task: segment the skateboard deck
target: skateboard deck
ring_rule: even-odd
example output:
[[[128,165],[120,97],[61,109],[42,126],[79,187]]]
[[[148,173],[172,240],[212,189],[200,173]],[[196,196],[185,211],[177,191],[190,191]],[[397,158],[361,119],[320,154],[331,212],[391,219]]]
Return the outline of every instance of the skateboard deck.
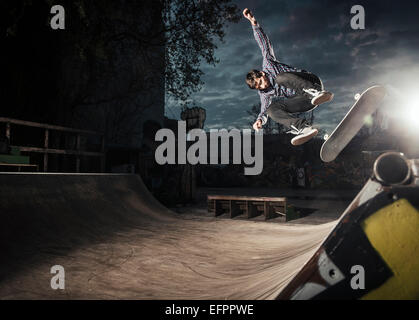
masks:
[[[372,86],[366,90],[360,95],[356,96],[357,100],[329,137],[323,144],[320,151],[320,156],[323,162],[328,162],[333,161],[347,145],[363,126],[365,122],[365,118],[374,113],[380,105],[386,94],[386,89],[382,86]]]

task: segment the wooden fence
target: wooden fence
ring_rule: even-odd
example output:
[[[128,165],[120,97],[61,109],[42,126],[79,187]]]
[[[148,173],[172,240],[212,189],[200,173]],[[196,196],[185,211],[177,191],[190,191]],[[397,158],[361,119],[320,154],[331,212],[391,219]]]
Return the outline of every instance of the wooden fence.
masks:
[[[35,153],[39,153],[43,154],[43,171],[48,173],[48,158],[50,154],[68,155],[72,155],[76,157],[76,172],[80,172],[80,160],[81,156],[100,157],[100,171],[105,172],[105,139],[104,134],[92,131],[71,128],[59,126],[26,121],[8,118],[0,117],[0,123],[5,123],[6,127],[6,131],[5,134],[9,141],[13,142],[12,135],[12,125],[39,128],[44,129],[44,140],[43,147],[13,146],[19,148],[21,152]],[[58,131],[76,135],[76,144],[75,149],[62,149],[50,148],[49,140],[51,131]],[[101,148],[100,152],[96,152],[81,150],[81,136],[99,136],[101,141]]]

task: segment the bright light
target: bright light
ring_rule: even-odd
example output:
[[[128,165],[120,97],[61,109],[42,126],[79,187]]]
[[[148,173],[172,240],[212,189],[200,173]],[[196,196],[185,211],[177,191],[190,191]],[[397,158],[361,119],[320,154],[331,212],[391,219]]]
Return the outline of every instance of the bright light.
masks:
[[[419,128],[419,100],[417,99],[414,100],[416,101],[411,101],[405,106],[406,108],[406,114],[405,118],[409,121],[408,122],[411,126],[415,126],[415,128],[416,130],[418,126]]]
[[[414,133],[416,137],[418,137],[417,130],[419,127],[419,93],[414,88],[409,90],[391,90],[390,93],[392,98],[391,103],[387,109],[388,114],[398,121],[398,126],[400,129],[404,129],[411,133]]]

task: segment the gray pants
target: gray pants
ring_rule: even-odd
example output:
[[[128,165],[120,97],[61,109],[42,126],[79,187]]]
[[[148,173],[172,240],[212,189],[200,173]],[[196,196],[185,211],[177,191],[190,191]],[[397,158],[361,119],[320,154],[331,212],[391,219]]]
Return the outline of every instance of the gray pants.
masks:
[[[299,73],[295,72],[280,73],[276,78],[277,83],[282,86],[296,90],[296,95],[290,98],[273,98],[271,103],[267,110],[267,114],[276,122],[281,124],[290,129],[292,125],[299,129],[300,129],[306,125],[306,120],[296,116],[295,113],[307,112],[316,107],[311,104],[311,97],[304,92],[303,89],[308,89],[312,88],[318,90],[323,90],[320,79],[316,76],[314,74],[302,72]]]

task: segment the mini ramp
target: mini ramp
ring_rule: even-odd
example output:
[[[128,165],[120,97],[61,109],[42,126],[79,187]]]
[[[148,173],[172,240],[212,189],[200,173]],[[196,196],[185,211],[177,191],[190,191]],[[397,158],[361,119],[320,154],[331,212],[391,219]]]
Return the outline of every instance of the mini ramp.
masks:
[[[0,298],[5,299],[264,299],[363,298],[418,298],[418,279],[413,276],[408,290],[402,290],[412,273],[397,268],[404,261],[410,271],[417,271],[418,249],[416,232],[418,225],[416,174],[413,170],[409,185],[384,187],[381,183],[370,180],[338,221],[321,225],[296,225],[182,216],[170,211],[158,203],[147,190],[139,177],[135,175],[69,174],[0,174],[0,243],[2,255],[0,267]],[[367,290],[347,291],[351,278],[346,266],[364,263],[367,279],[374,279],[373,285],[367,280]],[[65,268],[66,280],[65,290],[52,290],[50,268],[58,264]],[[397,229],[397,237],[386,237],[386,230],[393,228],[398,219],[405,221]],[[324,269],[331,278],[323,277]],[[392,248],[388,257],[385,248]],[[398,250],[401,246],[410,250]],[[370,271],[376,276],[369,278]],[[358,252],[364,259],[358,259]]]
[[[138,175],[77,174],[23,174],[0,174],[0,210],[1,214],[0,235],[1,256],[0,271],[0,298],[5,299],[274,299],[304,263],[314,252],[333,226],[333,223],[318,226],[286,225],[258,222],[221,220],[213,218],[189,218],[173,213],[158,203],[147,190]],[[53,265],[64,266],[66,276],[65,290],[52,290],[50,284],[52,276],[50,270]]]

